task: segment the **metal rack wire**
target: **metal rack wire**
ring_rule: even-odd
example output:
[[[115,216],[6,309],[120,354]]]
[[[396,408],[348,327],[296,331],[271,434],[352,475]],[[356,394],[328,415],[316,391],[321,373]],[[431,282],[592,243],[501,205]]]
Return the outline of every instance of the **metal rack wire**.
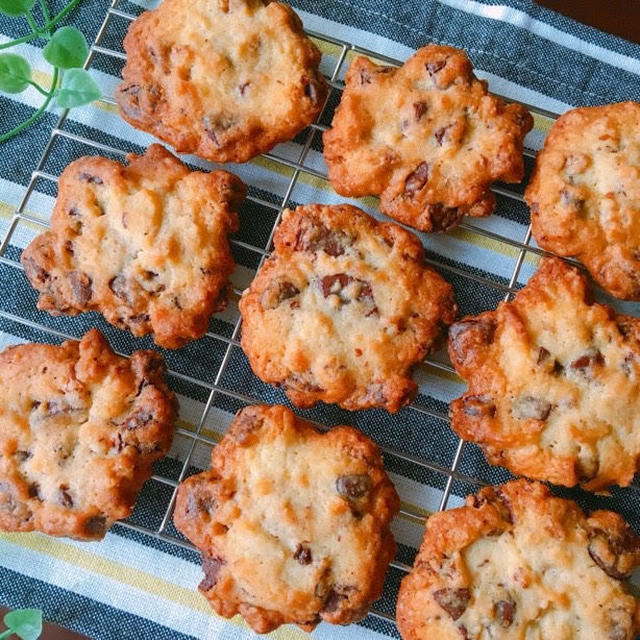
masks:
[[[218,332],[208,332],[208,337],[222,343],[224,352],[212,382],[196,378],[171,369],[169,377],[201,388],[207,397],[195,431],[179,427],[176,433],[187,440],[188,447],[176,478],[157,473],[151,479],[166,486],[171,495],[158,527],[152,528],[125,521],[119,525],[181,547],[194,548],[170,529],[177,486],[188,475],[196,447],[212,447],[216,442],[203,433],[206,419],[216,399],[221,396],[248,404],[260,402],[260,398],[237,391],[225,385],[224,378],[234,351],[240,348],[239,338],[241,323],[239,315],[229,336]],[[17,270],[22,268],[17,260],[7,256],[7,249],[20,223],[30,223],[47,226],[46,222],[27,213],[27,206],[34,193],[38,179],[56,183],[59,177],[44,170],[57,140],[66,139],[118,157],[125,157],[124,151],[65,129],[68,114],[64,112],[52,130],[48,141],[0,244],[0,263]],[[284,210],[291,201],[293,192],[301,175],[327,180],[326,175],[309,164],[309,153],[315,138],[328,128],[319,119],[305,131],[298,157],[293,161],[274,152],[265,155],[272,161],[292,171],[284,196],[277,204],[254,195],[249,195],[249,200],[272,211],[276,216],[264,248],[237,239],[231,240],[237,247],[255,254],[259,265],[266,259],[272,246],[273,234]],[[469,284],[479,284],[496,290],[507,299],[517,290],[518,279],[526,254],[543,255],[547,252],[530,245],[531,231],[530,226],[520,241],[465,222],[459,226],[465,231],[502,244],[517,252],[514,268],[507,283],[490,279],[471,270],[443,264],[438,259],[428,258],[431,264],[469,280]],[[387,447],[381,447],[384,453],[438,475],[445,480],[438,509],[444,510],[448,505],[454,483],[458,481],[470,485],[485,484],[480,478],[467,475],[459,470],[465,451],[464,442],[458,440],[449,466],[427,458]],[[340,92],[343,86],[339,78],[350,52],[370,56],[396,67],[401,62],[322,33],[308,32],[311,37],[336,47],[339,52],[328,79],[331,93]],[[84,66],[89,69],[97,55],[125,60],[125,53],[103,46],[104,35],[115,16],[127,23],[137,17],[119,9],[120,0],[111,0],[93,46]],[[64,339],[76,337],[7,311],[0,310],[0,317]],[[446,411],[414,403],[405,411],[413,411],[424,417],[447,421]],[[454,375],[455,371],[448,363],[430,358],[426,360],[426,366]],[[494,188],[495,193],[522,202],[522,196],[515,190],[502,186]],[[424,516],[410,508],[402,508],[401,515],[419,523],[424,523]],[[375,610],[369,615],[394,623],[394,617],[386,612]],[[396,559],[391,566],[404,574],[411,568],[404,562]],[[550,118],[558,116],[531,105],[525,105],[534,113]],[[536,152],[526,149],[525,154],[533,158]],[[102,98],[105,102],[115,104],[112,98]]]

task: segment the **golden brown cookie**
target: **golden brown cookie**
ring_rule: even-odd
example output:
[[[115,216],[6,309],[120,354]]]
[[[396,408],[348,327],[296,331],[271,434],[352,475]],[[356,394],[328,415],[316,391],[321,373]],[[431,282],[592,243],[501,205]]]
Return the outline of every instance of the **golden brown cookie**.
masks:
[[[488,216],[495,208],[495,198],[489,187],[494,181],[519,182],[523,176],[523,138],[533,125],[532,117],[521,105],[504,103],[501,99],[487,94],[487,82],[477,80],[473,74],[471,63],[462,50],[432,44],[421,49],[399,69],[377,65],[364,57],[356,57],[348,70],[345,89],[330,130],[324,133],[324,156],[328,166],[331,184],[338,193],[347,196],[380,195],[380,211],[402,222],[423,231],[444,231],[458,224],[463,215]]]
[[[574,502],[553,497],[543,484],[517,480],[496,488],[488,487],[468,497],[464,507],[435,514],[428,519],[423,541],[412,571],[402,582],[397,605],[397,624],[403,640],[634,640],[640,630],[638,602],[622,583],[640,563],[640,543],[620,515],[609,511],[596,511],[588,518]]]
[[[443,328],[455,319],[456,309],[451,286],[424,264],[424,250],[417,237],[395,224],[379,222],[353,206],[308,205],[284,212],[283,219],[274,236],[275,251],[258,272],[249,289],[244,292],[239,305],[243,320],[242,346],[256,375],[266,382],[282,386],[293,403],[302,408],[320,401],[337,404],[350,410],[381,406],[394,413],[410,401],[418,388],[411,378],[411,369],[438,344]]]
[[[539,270],[513,301],[500,303],[498,310],[464,318],[449,330],[449,353],[456,370],[468,383],[469,391],[450,405],[451,427],[463,438],[480,444],[492,464],[501,465],[518,474],[567,486],[580,485],[593,492],[615,483],[629,485],[637,469],[640,450],[640,320],[615,313],[613,309],[591,301],[585,276],[558,258],[547,258],[542,261]]]
[[[530,206],[533,234],[540,246],[563,256],[573,256],[579,258],[602,287],[618,298],[640,300],[640,103],[627,102],[610,105],[573,109],[560,117],[549,132],[543,149],[538,156],[534,173],[524,196]]]
[[[115,355],[100,332],[92,328],[80,341],[70,340],[59,346],[43,344],[25,344],[4,349],[0,358],[0,531],[40,531],[50,535],[67,536],[79,539],[100,539],[114,522],[130,515],[139,489],[150,476],[152,463],[166,454],[171,444],[178,402],[163,380],[165,365],[160,355],[151,351],[135,351],[129,359]]]
[[[154,143],[142,157],[130,154],[128,167],[102,157],[84,157],[70,164],[60,177],[58,197],[51,219],[51,229],[35,238],[22,254],[21,260],[27,277],[40,294],[37,307],[56,315],[71,315],[90,310],[100,311],[110,323],[137,336],[153,333],[156,344],[168,348],[176,348],[206,333],[211,314],[225,308],[229,276],[235,267],[226,236],[237,229],[237,212],[247,189],[238,178],[224,171],[208,173],[190,170],[161,146]]]
[[[318,71],[321,54],[315,45],[305,36],[300,18],[287,4],[266,0],[165,0],[156,10],[143,13],[131,26],[124,42],[128,60],[122,72],[124,81],[115,93],[122,117],[135,127],[149,132],[174,146],[178,152],[193,153],[214,162],[243,162],[293,137],[316,118],[323,106],[327,93],[326,83]]]
[[[340,425],[323,434],[282,406],[250,406],[239,412],[221,443],[213,449],[210,470],[189,478],[179,487],[174,518],[177,528],[200,549],[205,577],[199,587],[217,613],[228,618],[240,613],[257,633],[264,633],[290,622],[310,631],[321,621],[344,625],[364,617],[371,603],[381,596],[385,574],[396,548],[388,525],[400,507],[396,491],[383,469],[382,458],[376,445],[354,428]]]

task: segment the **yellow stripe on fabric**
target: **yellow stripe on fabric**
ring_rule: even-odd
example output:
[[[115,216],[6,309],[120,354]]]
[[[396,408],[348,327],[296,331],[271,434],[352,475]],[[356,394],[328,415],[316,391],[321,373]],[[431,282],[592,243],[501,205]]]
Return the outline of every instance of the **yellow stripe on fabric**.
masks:
[[[8,203],[4,202],[0,202],[0,217],[5,218],[11,218],[16,208]]]
[[[205,614],[218,617],[194,586],[193,590],[171,583],[158,577],[102,557],[96,554],[77,548],[61,540],[35,534],[2,533],[0,537],[12,544],[52,557],[90,572],[104,576],[153,596],[160,597]],[[308,638],[308,634],[297,629],[287,628],[272,632],[269,637],[279,640],[300,640]],[[239,615],[226,622],[246,629],[250,627]]]
[[[546,116],[534,113],[533,116],[535,129],[544,133],[548,133],[555,120]]]
[[[311,37],[312,42],[318,47],[322,54],[338,58],[340,55],[342,48],[341,46],[327,41],[322,39]]]

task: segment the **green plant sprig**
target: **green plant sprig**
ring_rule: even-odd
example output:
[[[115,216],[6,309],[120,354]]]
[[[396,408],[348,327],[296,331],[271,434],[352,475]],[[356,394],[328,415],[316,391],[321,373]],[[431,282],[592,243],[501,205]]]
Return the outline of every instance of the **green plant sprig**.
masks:
[[[19,637],[22,640],[37,640],[40,636],[42,632],[42,611],[38,609],[21,609],[8,612],[3,619],[4,625],[8,628],[0,634],[0,640],[7,639],[14,635]]]
[[[56,105],[62,108],[70,108],[90,103],[102,96],[101,90],[86,70],[82,66],[88,54],[88,47],[84,34],[74,27],[66,26],[53,31],[54,27],[71,12],[81,0],[71,0],[58,14],[51,18],[48,9],[46,0],[38,0],[45,22],[43,27],[38,26],[32,13],[36,0],[0,0],[0,13],[15,18],[24,17],[28,23],[31,30],[29,34],[0,45],[0,50],[7,49],[35,38],[44,38],[48,41],[43,51],[43,56],[53,67],[51,87],[46,89],[32,79],[32,70],[27,60],[22,56],[12,53],[0,53],[0,91],[11,94],[21,93],[31,85],[45,97],[44,102],[30,117],[9,131],[0,135],[0,143],[16,135],[33,123],[42,115],[54,98]]]

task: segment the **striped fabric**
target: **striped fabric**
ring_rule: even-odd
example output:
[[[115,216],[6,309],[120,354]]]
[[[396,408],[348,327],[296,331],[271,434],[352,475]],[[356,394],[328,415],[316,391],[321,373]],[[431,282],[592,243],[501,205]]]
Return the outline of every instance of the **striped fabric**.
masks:
[[[241,228],[232,245],[238,268],[234,275],[235,297],[248,284],[269,247],[270,235],[283,205],[314,202],[336,203],[343,201],[329,187],[321,154],[321,129],[328,125],[340,96],[339,85],[355,52],[342,46],[348,42],[383,59],[403,61],[417,48],[431,41],[464,47],[493,92],[540,108],[527,141],[529,170],[553,119],[544,113],[560,113],[572,106],[640,98],[640,47],[581,25],[524,0],[368,0],[292,0],[323,53],[322,71],[337,82],[318,126],[261,158],[229,168],[250,185],[250,196],[241,213]],[[163,352],[172,371],[168,379],[181,401],[179,430],[169,457],[157,465],[154,478],[142,490],[135,513],[127,523],[115,526],[101,543],[80,543],[33,534],[0,534],[0,603],[12,607],[41,607],[47,619],[99,639],[249,638],[254,636],[240,617],[230,621],[216,617],[195,588],[201,577],[197,556],[172,526],[170,509],[177,480],[207,466],[211,445],[220,439],[236,410],[256,400],[287,404],[285,396],[254,378],[237,343],[239,327],[236,303],[213,318],[208,336],[175,352]],[[120,353],[153,346],[148,339],[136,339],[107,325],[96,313],[73,318],[55,318],[35,310],[36,299],[18,264],[20,250],[46,226],[56,194],[55,180],[67,163],[81,155],[99,153],[121,160],[126,152],[142,150],[153,139],[122,122],[111,99],[123,62],[122,39],[132,16],[158,3],[152,1],[84,0],[68,19],[94,41],[110,5],[113,10],[92,57],[91,70],[107,99],[71,112],[47,146],[59,115],[52,110],[28,131],[0,148],[0,347],[27,341],[59,342],[97,325]],[[417,369],[420,392],[415,404],[393,417],[379,410],[351,413],[324,405],[302,414],[327,425],[354,424],[385,448],[385,464],[402,497],[403,511],[392,527],[401,548],[374,614],[347,629],[321,624],[313,635],[320,639],[398,637],[393,620],[395,598],[400,580],[413,560],[428,512],[457,505],[480,483],[497,483],[510,478],[504,470],[489,467],[475,446],[461,446],[447,425],[447,403],[464,389],[441,352]],[[462,314],[493,308],[509,291],[522,286],[536,268],[537,253],[520,250],[528,241],[528,212],[521,199],[521,186],[499,188],[497,213],[485,220],[470,220],[451,233],[422,237],[430,260],[454,286]],[[640,531],[640,487],[634,486],[608,496],[559,491],[578,499],[584,507],[614,507]],[[31,89],[18,96],[0,96],[1,127],[6,130],[29,115],[39,105],[41,96]],[[50,69],[40,54],[43,42],[35,41],[15,48],[36,68],[35,79],[44,86],[51,80]],[[27,26],[23,21],[0,18],[0,43],[21,35]],[[307,636],[295,627],[283,627],[272,635],[285,640]],[[374,198],[353,201],[380,218]],[[184,158],[193,166],[206,168],[212,165],[193,157]],[[639,314],[637,305],[616,303],[617,308]],[[62,8],[62,0],[54,1],[51,10]]]

